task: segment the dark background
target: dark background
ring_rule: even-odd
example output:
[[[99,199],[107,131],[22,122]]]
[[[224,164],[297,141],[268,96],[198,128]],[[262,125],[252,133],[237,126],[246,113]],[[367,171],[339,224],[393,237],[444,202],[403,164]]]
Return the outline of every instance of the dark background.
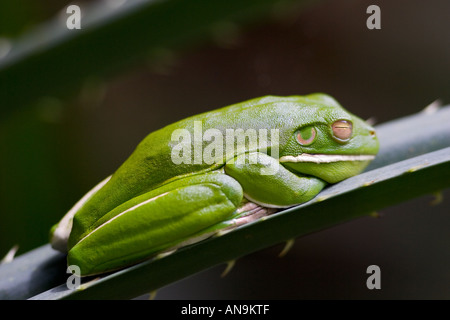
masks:
[[[20,244],[20,254],[46,243],[49,229],[84,193],[118,167],[149,132],[187,116],[267,94],[286,95],[325,92],[332,95],[347,109],[365,119],[371,118],[379,123],[418,112],[436,99],[449,104],[450,44],[450,1],[403,0],[388,1],[341,0],[337,1],[316,1],[246,27],[224,24],[225,36],[210,39],[202,44],[182,51],[161,50],[158,63],[145,62],[125,70],[109,80],[88,79],[79,95],[66,100],[49,97],[37,102],[33,107],[0,119],[0,257],[15,244]],[[275,246],[240,259],[229,275],[221,280],[220,275],[225,266],[218,266],[158,291],[156,298],[217,299],[324,299],[450,299],[449,200],[450,192],[446,190],[441,205],[431,206],[432,195],[382,210],[380,219],[364,218],[298,239],[295,246],[285,258],[276,258],[283,246]],[[16,37],[66,8],[68,1],[18,1],[0,2],[0,37]],[[381,267],[382,290],[368,290],[366,268],[373,264]],[[366,8],[374,3],[381,8],[381,30],[368,30]]]

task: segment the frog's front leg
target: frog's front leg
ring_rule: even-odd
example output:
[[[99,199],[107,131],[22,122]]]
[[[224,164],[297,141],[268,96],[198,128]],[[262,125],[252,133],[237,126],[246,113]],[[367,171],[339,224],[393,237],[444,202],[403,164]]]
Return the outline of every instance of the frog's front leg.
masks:
[[[243,189],[235,179],[219,172],[197,175],[172,182],[132,199],[109,212],[78,240],[68,253],[68,265],[79,265],[82,275],[91,275],[120,268],[143,260],[154,254],[178,245],[182,242],[203,234],[205,230],[210,232],[214,226],[218,226],[237,216],[237,210],[243,199]]]
[[[252,153],[242,154],[236,157],[230,162],[226,164],[225,169],[226,173],[237,180],[243,187],[245,197],[251,201],[266,207],[272,207],[276,208],[283,207],[287,207],[306,202],[312,199],[323,189],[326,184],[323,180],[309,176],[303,176],[295,174],[279,164],[278,160],[273,158],[268,155],[263,153],[256,152]]]

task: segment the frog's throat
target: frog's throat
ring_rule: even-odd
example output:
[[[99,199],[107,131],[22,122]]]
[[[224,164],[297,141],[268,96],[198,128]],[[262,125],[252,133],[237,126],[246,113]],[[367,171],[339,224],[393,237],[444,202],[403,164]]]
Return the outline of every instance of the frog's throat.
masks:
[[[286,162],[297,163],[301,162],[316,163],[329,163],[345,161],[371,161],[376,157],[373,155],[340,155],[314,154],[310,154],[304,153],[297,156],[283,156],[278,160],[281,162]]]

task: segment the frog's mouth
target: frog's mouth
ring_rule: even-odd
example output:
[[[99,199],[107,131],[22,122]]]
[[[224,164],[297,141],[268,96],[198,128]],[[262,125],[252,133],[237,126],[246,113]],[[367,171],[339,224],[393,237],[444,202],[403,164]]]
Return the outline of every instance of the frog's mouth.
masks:
[[[325,154],[308,154],[304,153],[299,155],[293,156],[289,155],[281,157],[279,160],[282,165],[300,174],[317,177],[329,183],[335,183],[356,175],[363,171],[368,164],[375,158],[375,155],[347,155]]]
[[[329,163],[345,161],[371,161],[376,157],[373,155],[346,155],[324,154],[310,154],[304,153],[296,156],[282,156],[279,160],[280,162],[299,163],[307,162],[312,163]]]

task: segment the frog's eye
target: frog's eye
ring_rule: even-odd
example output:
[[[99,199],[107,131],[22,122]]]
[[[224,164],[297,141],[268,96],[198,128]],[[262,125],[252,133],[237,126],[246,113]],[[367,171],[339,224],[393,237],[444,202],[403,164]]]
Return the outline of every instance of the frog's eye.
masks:
[[[352,134],[352,124],[350,121],[344,120],[338,120],[333,123],[332,126],[333,135],[337,140],[342,141],[348,141],[350,138]]]
[[[306,127],[299,130],[296,135],[296,138],[299,144],[305,146],[309,145],[313,143],[316,137],[316,131],[314,127]]]

